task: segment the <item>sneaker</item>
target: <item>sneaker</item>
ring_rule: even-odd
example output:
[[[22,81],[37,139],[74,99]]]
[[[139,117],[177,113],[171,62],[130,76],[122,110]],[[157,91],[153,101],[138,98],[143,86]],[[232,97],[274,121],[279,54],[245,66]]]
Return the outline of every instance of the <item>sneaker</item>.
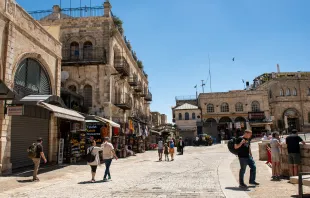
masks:
[[[91,183],[95,183],[95,180],[93,179],[92,178]]]
[[[255,185],[259,185],[259,183],[258,183],[254,181],[255,182],[249,182],[249,184]]]
[[[111,180],[111,178],[112,177],[108,176],[108,180]]]
[[[104,177],[103,182],[107,182],[109,180],[105,178]]]
[[[248,186],[244,184],[240,184],[239,187],[240,188],[248,188]]]

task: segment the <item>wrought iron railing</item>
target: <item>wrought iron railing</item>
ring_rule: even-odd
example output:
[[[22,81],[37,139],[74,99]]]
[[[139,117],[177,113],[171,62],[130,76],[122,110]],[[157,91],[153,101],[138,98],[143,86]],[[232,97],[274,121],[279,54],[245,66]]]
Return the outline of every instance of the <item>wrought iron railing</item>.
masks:
[[[93,7],[83,6],[85,7],[72,8],[68,8],[60,9],[60,12],[56,12],[51,9],[47,10],[31,11],[27,12],[35,19],[37,20],[41,20],[52,19],[50,20],[69,18],[76,18],[95,17],[99,17],[104,16],[104,7],[102,6]]]
[[[119,56],[115,56],[114,59],[114,66],[116,70],[126,76],[129,76],[130,72],[130,68],[128,63],[127,62],[123,57]]]
[[[137,76],[130,76],[128,80],[128,83],[132,86],[136,86],[138,82],[138,80]]]
[[[140,81],[136,84],[138,85],[133,89],[137,92],[141,92],[142,90],[142,85]]]
[[[115,105],[118,106],[124,106],[128,108],[129,110],[132,106],[132,100],[129,94],[125,93],[122,94],[118,97],[115,99]]]
[[[106,50],[102,47],[96,47],[89,49],[85,49],[81,51],[80,50],[76,50],[68,49],[66,48],[62,50],[62,56],[63,54],[62,62],[98,62],[106,64],[107,63],[107,59]]]
[[[152,101],[152,95],[150,91],[149,90],[146,96],[145,95],[145,100],[148,101]]]

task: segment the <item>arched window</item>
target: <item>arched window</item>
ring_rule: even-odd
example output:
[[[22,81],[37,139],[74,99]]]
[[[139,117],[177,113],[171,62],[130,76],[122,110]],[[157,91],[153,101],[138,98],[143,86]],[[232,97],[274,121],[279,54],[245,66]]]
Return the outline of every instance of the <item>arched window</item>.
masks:
[[[290,89],[288,87],[286,90],[286,96],[290,96],[291,94]]]
[[[280,96],[284,96],[284,92],[283,89],[280,89]]]
[[[93,47],[92,43],[89,41],[88,41],[84,43],[83,48],[83,56],[84,60],[90,60],[92,59]]]
[[[79,53],[80,55],[79,50],[79,44],[76,42],[72,42],[70,45],[70,58],[73,60],[78,60],[79,58]]]
[[[255,101],[253,101],[251,105],[252,112],[256,112],[260,111],[260,106],[259,102]]]
[[[228,103],[222,103],[221,108],[221,112],[229,112],[229,107]]]
[[[207,107],[207,112],[210,113],[214,112],[214,105],[212,104],[208,104]]]
[[[189,120],[189,113],[187,111],[185,114],[185,120]]]
[[[238,112],[243,112],[243,104],[239,102],[239,104],[238,102],[235,106],[235,111]]]
[[[292,94],[293,96],[297,96],[297,92],[296,88],[294,88]]]
[[[272,96],[272,92],[273,91],[269,90],[269,97],[271,100]]]
[[[70,85],[68,88],[70,91],[75,92],[77,91],[76,86],[74,85]]]
[[[85,85],[84,88],[84,103],[85,107],[92,107],[92,86],[89,85]]]
[[[180,112],[178,118],[179,116],[179,120],[182,120],[182,114]]]
[[[25,59],[19,64],[14,77],[14,88],[15,92],[17,92],[19,96],[23,97],[29,95],[50,95],[51,93],[51,86],[49,77],[46,71],[40,63],[34,59],[28,58],[26,59]]]
[[[192,119],[195,120],[196,118],[196,117],[195,113],[192,113]]]

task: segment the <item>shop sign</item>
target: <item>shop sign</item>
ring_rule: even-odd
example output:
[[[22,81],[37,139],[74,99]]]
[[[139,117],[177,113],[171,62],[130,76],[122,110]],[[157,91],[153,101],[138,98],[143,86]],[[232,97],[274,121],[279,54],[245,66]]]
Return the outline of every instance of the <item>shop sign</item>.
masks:
[[[8,106],[7,108],[7,112],[8,116],[23,115],[24,113],[24,107],[23,105],[19,105],[17,106]]]
[[[86,128],[86,135],[88,140],[94,139],[98,144],[101,143],[102,143],[101,136],[101,128],[104,126],[100,125],[87,125]]]
[[[265,119],[265,115],[264,112],[248,112],[248,119],[251,120],[264,120]]]
[[[63,164],[63,155],[64,151],[63,153],[64,149],[64,140],[62,137],[59,141],[59,145],[58,160],[58,164]]]

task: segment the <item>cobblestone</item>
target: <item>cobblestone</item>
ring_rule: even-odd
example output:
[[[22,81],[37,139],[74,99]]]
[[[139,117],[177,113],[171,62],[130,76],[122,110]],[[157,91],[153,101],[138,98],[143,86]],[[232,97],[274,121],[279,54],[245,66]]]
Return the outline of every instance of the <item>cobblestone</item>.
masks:
[[[175,161],[171,162],[157,162],[157,151],[151,151],[132,157],[116,161],[114,160],[111,167],[112,181],[105,183],[101,182],[105,166],[98,167],[96,178],[97,182],[93,184],[88,182],[90,179],[90,168],[86,165],[73,165],[49,172],[40,175],[41,182],[33,183],[22,182],[31,179],[31,177],[17,177],[1,178],[0,183],[1,187],[0,192],[0,197],[35,197],[39,198],[56,197],[115,197],[119,198],[126,197],[137,197],[141,198],[146,197],[157,197],[181,198],[194,197],[225,197],[221,189],[218,177],[218,168],[223,159],[230,154],[226,150],[226,146],[222,145],[217,145],[210,147],[187,147],[183,156],[175,156]]]

